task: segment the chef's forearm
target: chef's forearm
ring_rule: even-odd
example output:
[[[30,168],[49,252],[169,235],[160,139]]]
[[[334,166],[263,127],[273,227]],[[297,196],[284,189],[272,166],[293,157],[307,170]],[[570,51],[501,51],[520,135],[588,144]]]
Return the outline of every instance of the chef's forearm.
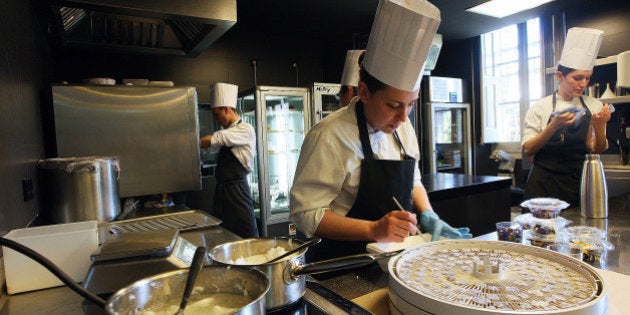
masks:
[[[415,213],[420,214],[424,210],[433,210],[429,200],[428,195],[424,186],[420,185],[414,187],[412,193],[413,206]]]
[[[373,227],[374,223],[370,221],[363,220],[342,216],[331,211],[326,211],[316,230],[316,235],[320,237],[348,241],[374,241]]]

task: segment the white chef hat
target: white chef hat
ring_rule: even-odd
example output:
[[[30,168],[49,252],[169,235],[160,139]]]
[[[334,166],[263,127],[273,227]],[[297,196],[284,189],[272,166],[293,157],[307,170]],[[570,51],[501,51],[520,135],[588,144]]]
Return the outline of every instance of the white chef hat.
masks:
[[[419,89],[420,83],[425,61],[432,41],[440,23],[440,10],[426,0],[380,0],[369,38],[363,63],[365,70],[371,75],[382,82],[398,89],[408,91],[415,91]]]
[[[344,67],[341,79],[341,85],[358,86],[359,78],[360,66],[358,62],[360,55],[366,50],[348,50],[346,55]]]
[[[560,65],[574,69],[581,70],[592,70],[594,66],[602,41],[604,32],[598,29],[573,27],[568,30],[559,63]]]
[[[236,108],[238,92],[238,86],[236,85],[225,83],[215,83],[211,88],[210,94],[211,100],[212,108],[223,107],[227,107]]]

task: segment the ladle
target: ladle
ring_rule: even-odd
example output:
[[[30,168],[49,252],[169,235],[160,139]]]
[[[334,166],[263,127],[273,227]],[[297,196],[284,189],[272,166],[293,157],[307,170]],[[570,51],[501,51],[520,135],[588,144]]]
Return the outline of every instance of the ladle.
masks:
[[[300,251],[301,250],[312,245],[314,245],[320,242],[322,238],[316,237],[307,241],[301,245],[291,249],[283,254],[272,259],[266,262],[268,263],[272,263],[281,260],[281,259]]]
[[[184,314],[184,310],[186,307],[198,275],[204,263],[206,254],[206,248],[203,246],[198,246],[195,252],[189,269],[185,287],[179,309],[174,315],[180,315]]]

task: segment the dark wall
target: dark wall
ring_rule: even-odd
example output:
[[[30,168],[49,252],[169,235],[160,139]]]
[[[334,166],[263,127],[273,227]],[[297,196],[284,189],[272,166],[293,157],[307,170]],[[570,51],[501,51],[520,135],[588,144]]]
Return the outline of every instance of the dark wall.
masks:
[[[110,77],[116,79],[119,85],[123,78],[143,78],[159,81],[174,81],[176,85],[196,86],[200,102],[209,102],[209,85],[216,82],[226,82],[238,85],[240,91],[253,88],[256,81],[258,85],[293,86],[306,86],[313,82],[324,82],[324,56],[327,49],[323,40],[315,38],[297,37],[283,37],[276,35],[260,34],[243,31],[236,25],[196,58],[172,56],[136,55],[110,53],[95,51],[58,51],[55,58],[55,81],[65,81],[79,83],[85,78],[94,77]],[[256,69],[252,64],[252,60],[256,60]]]
[[[40,99],[45,93],[50,72],[47,67],[49,63],[48,52],[42,32],[29,1],[19,0],[2,1],[2,10],[0,10],[0,86],[0,158],[0,235],[6,234],[9,230],[20,227],[24,227],[37,216],[38,206],[36,195],[28,201],[23,201],[22,180],[33,180],[34,190],[37,190],[35,161],[44,157],[44,146],[40,108]]]

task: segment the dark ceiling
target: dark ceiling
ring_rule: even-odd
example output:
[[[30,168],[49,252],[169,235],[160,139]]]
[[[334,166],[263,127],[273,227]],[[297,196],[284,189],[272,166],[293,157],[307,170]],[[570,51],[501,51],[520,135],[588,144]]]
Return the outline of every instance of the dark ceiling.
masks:
[[[378,4],[378,0],[237,0],[238,12],[238,19],[237,26],[268,33],[299,34],[303,36],[335,36],[335,34],[369,34],[373,18]],[[556,0],[533,9],[525,11],[500,19],[469,12],[464,10],[488,0],[428,0],[440,9],[442,21],[438,30],[443,36],[444,41],[470,38],[508,25],[522,22],[535,17],[549,15],[567,10],[585,10],[585,15],[594,7],[606,6],[611,8],[624,7],[627,13],[630,1],[624,0]]]

